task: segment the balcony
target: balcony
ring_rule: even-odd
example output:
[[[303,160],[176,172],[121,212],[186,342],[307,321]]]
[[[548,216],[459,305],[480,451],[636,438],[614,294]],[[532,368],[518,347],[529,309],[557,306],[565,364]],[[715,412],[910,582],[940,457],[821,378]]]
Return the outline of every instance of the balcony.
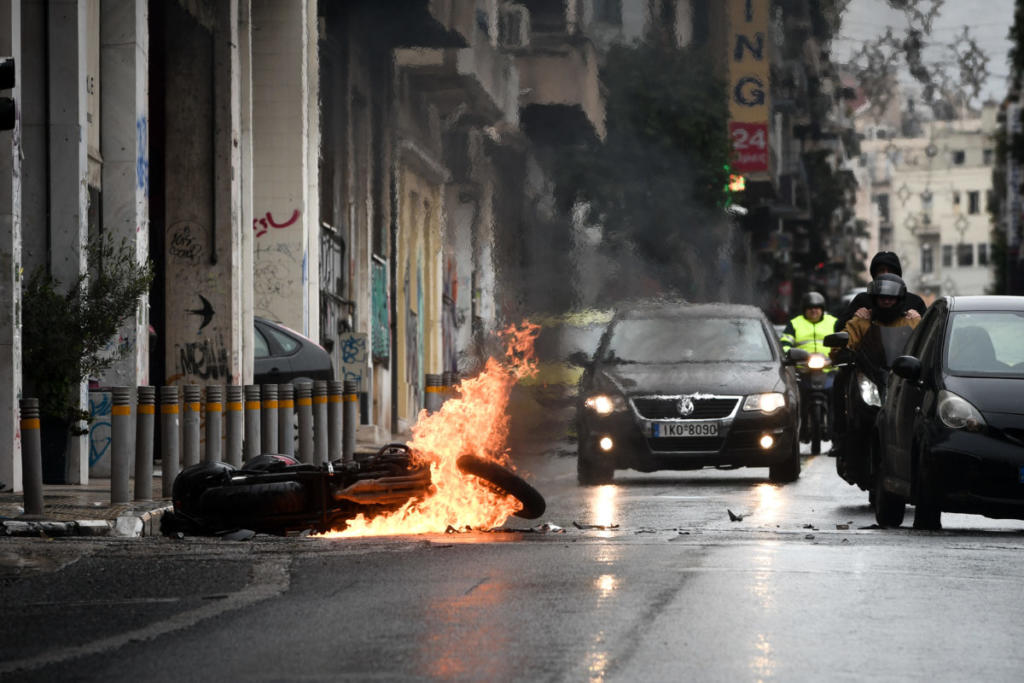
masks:
[[[401,48],[394,51],[395,64],[407,72],[413,84],[424,92],[444,116],[459,112],[460,118],[468,116],[476,123],[487,125],[502,120],[514,125],[518,124],[518,100],[520,81],[514,58],[499,51],[490,44],[486,35],[474,26],[476,32],[470,48]]]
[[[593,46],[588,40],[564,34],[557,38],[554,34],[546,34],[541,41],[534,33],[529,46],[516,52],[516,60],[521,86],[519,101],[524,131],[536,140],[554,144],[588,137],[605,138],[605,123],[604,99],[598,76],[598,60]]]

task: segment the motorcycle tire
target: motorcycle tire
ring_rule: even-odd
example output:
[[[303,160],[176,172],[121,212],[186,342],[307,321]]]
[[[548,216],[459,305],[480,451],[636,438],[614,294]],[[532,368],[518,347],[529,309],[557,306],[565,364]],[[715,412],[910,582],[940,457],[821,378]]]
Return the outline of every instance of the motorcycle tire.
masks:
[[[812,417],[810,429],[811,437],[811,454],[817,455],[821,453],[821,446],[824,418],[824,414],[823,407],[819,404],[812,405]]]
[[[200,514],[205,517],[257,522],[262,517],[303,512],[307,505],[305,489],[301,483],[294,481],[273,482],[211,488],[204,491],[199,501]]]
[[[472,475],[482,479],[503,494],[514,497],[520,502],[521,508],[513,515],[526,519],[535,519],[541,516],[546,508],[546,501],[539,492],[519,476],[497,463],[472,455],[462,455],[456,462],[459,469],[463,474]]]

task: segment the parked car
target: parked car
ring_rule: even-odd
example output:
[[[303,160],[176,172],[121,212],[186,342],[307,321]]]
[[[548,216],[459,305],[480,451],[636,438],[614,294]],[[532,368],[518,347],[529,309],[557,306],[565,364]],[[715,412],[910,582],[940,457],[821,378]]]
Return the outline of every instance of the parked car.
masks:
[[[776,483],[797,480],[801,466],[799,450],[799,393],[792,361],[785,359],[771,324],[759,308],[743,305],[657,302],[618,312],[610,323],[593,358],[577,355],[574,361],[584,366],[577,403],[578,454],[577,473],[581,485],[611,482],[615,470],[629,468],[642,471],[699,469],[705,467],[769,467],[769,478]]]
[[[906,502],[915,505],[914,528],[940,529],[942,511],[982,514],[989,517],[1024,519],[1024,342],[1024,297],[992,296],[943,297],[933,303],[909,340],[904,355],[894,361],[874,443],[879,474],[876,478],[874,501],[877,522],[883,526],[899,526],[903,520]]]
[[[329,354],[323,347],[300,333],[281,324],[259,317],[254,317],[254,384],[274,384],[294,382],[304,380],[327,380],[334,379],[333,365]]]

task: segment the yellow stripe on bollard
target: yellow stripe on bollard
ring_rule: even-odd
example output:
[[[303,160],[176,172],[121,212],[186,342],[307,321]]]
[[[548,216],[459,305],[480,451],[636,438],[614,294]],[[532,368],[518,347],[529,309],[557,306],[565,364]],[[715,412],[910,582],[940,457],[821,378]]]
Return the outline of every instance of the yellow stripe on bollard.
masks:
[[[312,398],[299,398],[297,405],[301,407],[306,406],[312,406]]]
[[[442,393],[446,391],[446,387],[438,386],[425,386],[425,391],[429,393]]]
[[[114,416],[127,416],[131,415],[131,406],[124,406],[116,405],[112,406],[111,413]]]
[[[346,402],[354,402],[358,401],[358,395],[356,394],[347,394],[342,398]]]
[[[201,404],[198,402],[190,402],[185,405],[194,412],[201,412]]]
[[[217,402],[207,403],[207,412],[213,412],[218,413],[223,411],[223,407],[221,403]]]
[[[161,414],[176,414],[179,412],[178,405],[174,404],[167,405],[161,405]]]
[[[245,405],[247,410],[259,410],[262,404],[258,401],[247,401]]]
[[[228,402],[227,407],[228,411],[242,411],[242,402]]]
[[[141,404],[138,408],[138,414],[155,414],[155,406],[150,404]]]
[[[278,400],[267,400],[262,402],[263,407],[270,409],[274,409],[278,408]]]
[[[323,403],[327,403],[327,397],[325,396],[317,396],[313,397],[313,403],[319,404]]]
[[[295,403],[291,400],[282,400],[278,402],[278,408],[293,408]]]
[[[21,420],[21,426],[22,430],[36,430],[40,429],[40,420],[37,418],[26,418]]]
[[[328,397],[328,399],[330,403],[337,403],[342,401],[342,397],[337,395],[332,395]]]

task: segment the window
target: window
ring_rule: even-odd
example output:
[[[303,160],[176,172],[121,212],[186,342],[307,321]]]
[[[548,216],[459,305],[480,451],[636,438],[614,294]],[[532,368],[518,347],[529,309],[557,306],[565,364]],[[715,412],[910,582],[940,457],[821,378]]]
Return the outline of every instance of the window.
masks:
[[[962,267],[967,266],[973,266],[973,244],[967,243],[966,244],[962,243],[962,244],[957,245],[957,265]]]
[[[933,249],[931,244],[923,244],[921,250],[921,273],[932,273],[934,269],[933,256]]]
[[[597,21],[617,26],[622,24],[622,5],[621,0],[595,0],[593,5],[594,17],[595,21]]]
[[[291,354],[299,348],[300,344],[301,343],[280,331],[268,327],[267,330],[276,343],[280,346],[284,354]]]
[[[268,341],[257,327],[254,331],[253,341],[254,339],[254,358],[266,358],[270,356]]]
[[[952,153],[952,163],[955,165],[963,165],[965,162],[965,154],[964,150],[954,150]]]
[[[886,223],[890,222],[890,215],[889,194],[878,194],[875,198],[877,204],[880,221]]]
[[[980,211],[980,193],[977,191],[970,191],[968,194],[968,214],[978,214]]]
[[[990,149],[983,149],[983,165],[989,166],[993,165],[994,159],[994,150]]]
[[[961,196],[959,191],[955,190],[952,192],[953,204],[954,210],[959,210],[961,201]]]
[[[979,243],[977,246],[977,259],[978,265],[983,266],[988,265],[988,243]]]
[[[952,267],[953,257],[953,249],[952,245],[942,245],[942,267]]]

